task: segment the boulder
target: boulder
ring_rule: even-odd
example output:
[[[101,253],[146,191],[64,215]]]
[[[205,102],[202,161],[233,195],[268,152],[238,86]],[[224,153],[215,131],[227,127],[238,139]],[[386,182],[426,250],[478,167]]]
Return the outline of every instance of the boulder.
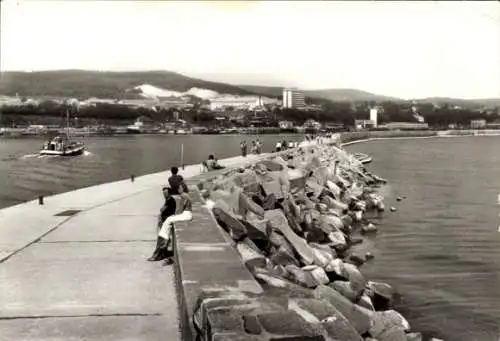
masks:
[[[332,273],[336,275],[338,277],[335,279],[340,278],[345,279],[347,275],[345,271],[344,264],[341,259],[337,258],[333,260],[329,262],[329,263],[325,269],[328,273]],[[330,276],[329,276],[331,281],[335,281]]]
[[[260,220],[255,219],[251,221],[240,221],[245,227],[247,231],[247,236],[259,249],[261,251],[266,253],[270,251],[271,245],[269,239],[272,229],[268,221],[264,219]]]
[[[344,227],[345,226],[343,220],[335,215],[328,214],[322,216],[321,219],[323,223],[322,228],[323,228],[325,233],[334,232],[341,232]]]
[[[363,233],[377,232],[377,227],[372,223],[368,223],[367,225],[363,225],[361,229]]]
[[[351,264],[345,263],[344,265],[344,269],[346,273],[352,289],[356,294],[356,297],[360,297],[363,293],[367,282],[366,281],[364,277],[356,266]]]
[[[329,246],[325,244],[311,243],[308,244],[313,248],[320,250],[329,254],[333,259],[337,258],[337,255],[334,249],[333,249]]]
[[[370,335],[382,341],[389,340],[393,340],[386,337],[384,340],[381,336],[386,335],[395,335],[399,337],[401,333],[398,331],[402,331],[404,336],[404,332],[410,330],[410,326],[406,319],[399,313],[393,310],[387,310],[389,311],[375,312],[372,318],[372,325],[369,330]],[[406,337],[401,340],[406,341]],[[395,338],[395,340],[400,340],[400,338]]]
[[[242,259],[246,267],[251,271],[256,267],[265,267],[267,262],[266,261],[266,257],[252,248],[246,243],[242,242],[238,242],[236,245],[236,248]]]
[[[316,182],[310,179],[306,180],[306,190],[307,190],[313,193],[313,198],[317,198],[323,193],[324,189],[324,187]]]
[[[349,282],[343,281],[336,281],[334,282],[329,284],[329,288],[330,287],[334,289],[339,293],[350,301],[354,303],[357,301],[357,293],[353,291]]]
[[[349,322],[337,309],[327,302],[321,300],[309,299],[290,299],[289,306],[296,306],[303,310],[304,310],[311,314],[319,320],[328,333],[328,336],[334,340],[351,341],[361,341],[363,340],[354,328]]]
[[[285,266],[290,264],[298,266],[300,265],[300,262],[295,258],[293,252],[293,248],[290,252],[290,249],[285,246],[280,246],[279,248],[274,250],[269,257],[270,261],[271,261],[275,264],[279,264],[280,265]]]
[[[313,246],[310,244],[312,246],[312,250],[314,255],[314,265],[316,265],[325,269],[328,265],[334,258],[331,253]]]
[[[291,340],[291,337],[296,337],[296,340],[319,340],[324,340],[322,328],[318,328],[318,326],[307,321],[295,311],[289,310],[258,315],[258,319],[263,329],[268,333],[273,335],[272,340]]]
[[[349,257],[349,259],[352,263],[353,264],[358,267],[362,265],[366,261],[365,258],[360,255],[356,254],[357,253],[352,253]]]
[[[276,209],[276,210],[265,211],[265,218],[269,220],[273,228],[279,230],[283,235],[290,243],[293,247],[297,254],[300,256],[303,263],[308,265],[313,263],[314,257],[312,250],[304,239],[301,238],[294,233],[289,226],[287,220],[285,216],[281,210]]]
[[[335,249],[338,250],[344,250],[347,246],[347,242],[343,232],[337,231],[333,232],[328,233],[329,245]]]
[[[268,170],[268,171],[275,172],[280,172],[284,170],[285,170],[285,168],[284,164],[286,165],[285,161],[281,159],[281,161],[283,161],[283,164],[281,164],[275,160],[263,160],[259,161],[256,165],[261,164],[265,166]]]
[[[313,288],[317,286],[317,285],[314,279],[311,274],[296,266],[292,265],[288,265],[284,268],[291,274],[291,278],[292,276],[294,282],[305,287],[309,288]]]
[[[332,181],[331,180],[327,180],[326,183],[327,186],[330,191],[335,197],[335,198],[339,199],[340,197],[341,192],[341,188],[336,184]]]
[[[386,310],[390,308],[393,304],[394,290],[389,284],[379,282],[369,281],[366,284],[366,291],[367,295],[371,298],[375,308],[377,311],[382,310]]]
[[[306,273],[310,273],[315,283],[314,287],[318,285],[324,285],[329,283],[329,279],[326,273],[323,268],[316,265],[310,265],[302,268]]]
[[[314,291],[315,298],[325,300],[334,306],[350,323],[361,336],[369,330],[373,313],[366,309],[358,306],[354,304],[335,290],[327,286],[320,285]]]
[[[406,336],[406,341],[423,341],[423,335],[420,333],[407,333]]]
[[[375,311],[375,309],[372,302],[370,297],[365,294],[363,294],[359,299],[357,302],[358,305],[367,309],[371,311]]]
[[[269,339],[267,336],[263,335],[249,335],[248,333],[242,332],[229,332],[231,333],[226,332],[222,333],[216,332],[211,334],[211,339],[206,339],[204,340],[219,341],[268,341]]]
[[[227,231],[233,240],[238,241],[244,239],[247,235],[247,230],[243,224],[237,219],[221,208],[215,207],[212,211],[217,222],[221,227]]]
[[[407,338],[405,333],[403,329],[396,326],[392,326],[384,331],[376,337],[376,340],[381,341],[407,341]]]
[[[200,333],[207,329],[207,320],[208,312],[216,308],[225,308],[240,305],[245,305],[251,303],[251,299],[245,294],[236,290],[205,290],[200,293],[194,306],[193,315],[193,322],[195,327]]]

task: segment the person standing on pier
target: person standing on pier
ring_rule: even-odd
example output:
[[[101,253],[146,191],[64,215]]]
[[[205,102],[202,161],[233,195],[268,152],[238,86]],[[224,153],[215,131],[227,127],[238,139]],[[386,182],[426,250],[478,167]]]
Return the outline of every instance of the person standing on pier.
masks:
[[[247,145],[246,141],[241,141],[240,145],[241,153],[242,156],[245,157],[247,156]]]
[[[171,244],[172,240],[173,226],[174,222],[190,221],[193,219],[192,212],[192,204],[189,195],[183,191],[183,186],[178,187],[179,195],[175,195],[173,196],[175,200],[176,204],[175,214],[167,217],[165,221],[164,221],[158,234],[159,237],[166,241],[167,248]],[[171,256],[165,260],[164,265],[168,265],[173,264],[173,260]]]
[[[252,154],[257,154],[257,145],[255,140],[252,140],[251,151]]]
[[[260,140],[261,139],[257,139],[256,144],[256,154],[261,154],[262,148],[262,144]]]

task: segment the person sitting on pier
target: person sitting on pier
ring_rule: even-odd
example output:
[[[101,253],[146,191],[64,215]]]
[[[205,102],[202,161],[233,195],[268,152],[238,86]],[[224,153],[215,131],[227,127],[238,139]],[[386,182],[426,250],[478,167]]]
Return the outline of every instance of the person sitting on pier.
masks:
[[[158,235],[158,234],[163,224],[168,217],[173,216],[176,212],[176,201],[172,194],[172,189],[166,185],[162,189],[165,200],[164,205],[161,207],[157,225],[156,233],[158,236],[156,246],[154,251],[151,257],[146,260],[151,261],[159,261],[169,257],[168,251],[168,241]]]
[[[190,221],[193,219],[192,212],[192,205],[191,200],[188,194],[183,191],[183,186],[179,186],[178,190],[180,195],[173,195],[176,202],[175,214],[167,217],[163,223],[160,230],[158,234],[159,237],[165,239],[167,247],[171,242],[173,230],[173,225],[175,222]],[[170,257],[165,260],[164,265],[168,265],[173,264],[173,259]]]
[[[222,166],[221,166],[215,158],[214,155],[209,155],[208,160],[204,161],[203,164],[204,166],[207,170],[208,171],[216,170],[226,168]]]
[[[276,144],[276,152],[280,152],[282,147],[282,145],[280,141],[279,140]]]
[[[179,169],[176,167],[172,167],[171,170],[171,175],[168,180],[171,190],[171,194],[174,195],[178,195],[179,193],[179,187],[182,186],[184,192],[188,193],[188,189],[186,185],[182,176],[178,174]]]

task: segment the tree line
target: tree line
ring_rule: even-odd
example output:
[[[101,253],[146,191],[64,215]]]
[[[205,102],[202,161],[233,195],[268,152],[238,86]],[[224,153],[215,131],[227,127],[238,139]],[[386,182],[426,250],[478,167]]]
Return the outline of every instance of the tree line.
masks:
[[[158,108],[154,110],[147,108],[135,108],[111,104],[101,104],[94,106],[76,108],[65,104],[60,104],[50,101],[44,101],[37,105],[7,106],[0,108],[1,118],[1,124],[5,125],[14,123],[21,124],[30,121],[30,117],[37,117],[37,122],[42,125],[45,117],[48,122],[50,118],[59,117],[64,118],[69,108],[72,118],[101,120],[106,122],[116,120],[133,122],[138,116],[146,116],[157,122],[163,122],[173,120],[176,111],[180,118],[190,123],[205,125],[217,123],[216,117],[222,115],[202,108],[199,103],[190,109],[172,109]],[[276,123],[282,120],[292,121],[296,124],[301,124],[310,118],[323,123],[331,122],[341,123],[347,126],[353,126],[356,119],[369,119],[370,108],[374,103],[367,102],[354,104],[349,102],[337,102],[323,101],[321,110],[307,111],[285,108],[276,108],[271,110],[266,114]],[[472,119],[483,119],[490,122],[500,118],[498,108],[493,113],[489,113],[449,106],[445,105],[437,108],[430,104],[418,104],[418,114],[424,117],[426,122],[432,126],[446,126],[450,124],[469,125]],[[378,104],[380,108],[378,116],[379,123],[394,122],[416,122],[411,105],[403,103],[386,102]]]

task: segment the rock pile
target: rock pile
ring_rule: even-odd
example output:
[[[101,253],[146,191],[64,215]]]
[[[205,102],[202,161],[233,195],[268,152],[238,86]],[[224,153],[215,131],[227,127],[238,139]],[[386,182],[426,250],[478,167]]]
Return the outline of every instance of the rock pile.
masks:
[[[226,289],[202,292],[194,313],[194,323],[202,340],[326,340],[349,341],[367,340],[390,341],[422,341],[421,333],[410,333],[410,326],[403,316],[392,309],[393,291],[389,284],[367,281],[358,267],[373,256],[350,253],[350,246],[363,241],[352,236],[357,228],[366,233],[377,231],[375,225],[364,218],[365,212],[372,210],[384,211],[383,198],[376,193],[377,187],[386,181],[367,171],[353,156],[336,146],[309,146],[272,158],[199,186],[218,223],[230,238],[246,266],[265,290],[263,296]]]

